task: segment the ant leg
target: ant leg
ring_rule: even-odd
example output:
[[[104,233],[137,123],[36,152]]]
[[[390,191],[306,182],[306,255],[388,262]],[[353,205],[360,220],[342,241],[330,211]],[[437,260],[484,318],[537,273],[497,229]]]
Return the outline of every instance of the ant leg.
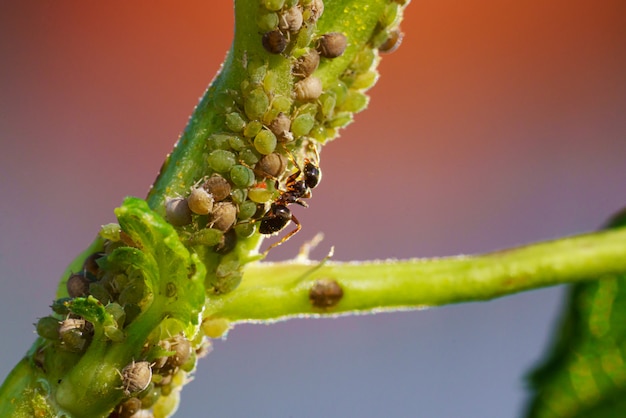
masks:
[[[296,225],[296,229],[295,229],[291,231],[280,240],[277,242],[271,245],[264,251],[263,255],[266,257],[270,250],[282,244],[288,240],[294,235],[301,230],[302,226],[296,217],[292,215],[291,219],[294,223]]]

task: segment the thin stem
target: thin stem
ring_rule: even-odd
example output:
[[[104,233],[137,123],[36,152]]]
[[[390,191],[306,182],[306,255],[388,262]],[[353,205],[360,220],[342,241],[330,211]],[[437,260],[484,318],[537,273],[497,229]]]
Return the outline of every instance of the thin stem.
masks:
[[[257,263],[249,265],[238,291],[216,298],[208,308],[208,316],[224,318],[232,322],[269,321],[304,315],[332,315],[355,312],[372,313],[387,310],[418,309],[426,307],[454,303],[487,300],[531,289],[598,278],[626,271],[626,228],[571,237],[483,255],[429,259],[395,260],[345,263],[337,262],[318,263],[297,261],[282,263]],[[323,308],[315,307],[310,298],[311,287],[320,279],[335,280],[343,290],[343,296],[336,306]]]

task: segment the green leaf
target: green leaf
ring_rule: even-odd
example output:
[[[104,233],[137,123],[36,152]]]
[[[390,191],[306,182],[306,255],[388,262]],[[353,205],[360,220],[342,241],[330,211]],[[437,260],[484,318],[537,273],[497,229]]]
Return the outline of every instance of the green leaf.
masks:
[[[570,288],[567,302],[554,344],[544,363],[530,374],[530,382],[534,392],[526,416],[530,418],[573,418],[592,417],[596,418],[626,416],[626,274],[599,277],[597,281],[585,282],[574,285]],[[626,210],[613,218],[609,224],[610,227],[620,227],[626,225]]]

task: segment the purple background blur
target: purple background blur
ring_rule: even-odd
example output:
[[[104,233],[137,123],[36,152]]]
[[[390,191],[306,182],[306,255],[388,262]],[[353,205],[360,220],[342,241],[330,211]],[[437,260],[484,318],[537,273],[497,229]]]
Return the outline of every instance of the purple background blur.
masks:
[[[336,260],[443,256],[486,251],[593,230],[626,203],[626,1],[528,0],[523,2],[414,0],[406,12],[404,44],[380,64],[381,80],[371,92],[372,104],[339,139],[324,149],[322,163],[324,178],[307,210],[295,209],[304,229],[287,244],[271,252],[273,260],[294,257],[299,245],[320,230],[327,236],[314,256],[320,258],[334,245]],[[0,1],[0,311],[3,358],[0,364],[0,379],[5,376],[34,340],[32,323],[48,313],[59,277],[67,264],[91,241],[101,224],[114,221],[112,209],[127,195],[144,196],[202,92],[221,64],[232,38],[232,4],[228,2],[103,1]],[[179,416],[250,417],[509,417],[518,415],[526,396],[523,374],[542,354],[561,304],[562,288],[551,288],[485,303],[465,304],[423,311],[326,320],[294,320],[270,326],[255,325],[237,326],[200,365],[195,381],[185,389]]]

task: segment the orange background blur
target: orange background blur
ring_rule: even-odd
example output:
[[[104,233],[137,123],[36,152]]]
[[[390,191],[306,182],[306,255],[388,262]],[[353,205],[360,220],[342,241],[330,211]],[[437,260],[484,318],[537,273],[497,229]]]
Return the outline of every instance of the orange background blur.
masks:
[[[413,0],[402,26],[406,36],[400,49],[382,60],[380,81],[371,92],[371,104],[337,140],[324,149],[321,165],[324,175],[307,210],[295,208],[304,229],[288,243],[271,252],[274,260],[294,256],[300,244],[322,230],[326,238],[313,256],[322,258],[334,244],[336,260],[426,257],[480,252],[592,230],[626,203],[626,1],[548,0],[504,1]],[[232,3],[225,1],[132,1],[0,1],[0,295],[0,335],[4,336],[0,377],[4,377],[34,339],[32,323],[47,313],[60,275],[67,263],[89,243],[101,224],[114,221],[113,210],[127,194],[143,197],[195,105],[225,56],[233,33]],[[268,326],[238,326],[200,366],[194,382],[184,390],[180,416],[406,417],[505,417],[518,415],[526,395],[522,376],[544,350],[560,304],[562,288],[531,292],[482,304],[466,304],[419,312],[325,320],[299,320]]]

